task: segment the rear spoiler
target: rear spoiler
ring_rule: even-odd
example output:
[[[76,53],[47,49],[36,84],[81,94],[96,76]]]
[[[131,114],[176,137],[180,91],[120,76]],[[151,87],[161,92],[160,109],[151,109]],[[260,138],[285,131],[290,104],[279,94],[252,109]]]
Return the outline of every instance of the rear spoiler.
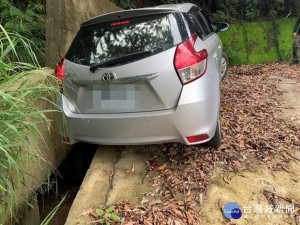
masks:
[[[181,11],[173,9],[153,8],[145,8],[143,9],[137,9],[120,11],[112,13],[105,14],[103,15],[97,16],[86,21],[81,24],[80,27],[84,27],[97,24],[100,23],[113,21],[118,20],[122,20],[124,19],[137,17],[151,15],[161,14],[179,12]]]

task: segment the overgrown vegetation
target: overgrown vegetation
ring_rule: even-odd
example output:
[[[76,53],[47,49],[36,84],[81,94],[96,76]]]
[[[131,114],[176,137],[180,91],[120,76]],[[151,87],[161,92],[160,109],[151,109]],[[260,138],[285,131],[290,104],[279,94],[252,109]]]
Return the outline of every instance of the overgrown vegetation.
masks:
[[[137,7],[141,7],[152,6],[162,4],[169,4],[189,2],[196,4],[201,8],[215,21],[225,21],[229,22],[240,21],[252,21],[271,20],[277,18],[283,18],[289,16],[295,16],[299,14],[298,10],[300,7],[300,1],[290,0],[213,0],[215,1],[209,0],[129,0],[131,4]],[[122,8],[128,8],[128,0],[109,0],[118,6]]]
[[[7,32],[13,33],[15,32],[25,38],[30,39],[32,43],[37,47],[30,50],[30,51],[36,54],[39,61],[43,63],[44,58],[43,54],[45,46],[45,28],[44,21],[45,9],[41,2],[37,1],[22,1],[4,0],[0,0],[0,24],[4,27]],[[23,44],[16,44],[15,47],[20,57],[19,59],[24,62],[28,62],[26,56],[26,54],[29,52]]]
[[[11,32],[7,30],[0,24],[0,36],[1,54],[0,59],[2,63],[7,65],[2,72],[0,79],[3,79],[11,75],[20,67],[24,70],[26,63],[30,63],[27,65],[31,70],[32,65],[39,66],[39,62],[38,57],[44,54],[39,49],[34,43],[34,42],[14,31]]]
[[[55,86],[56,79],[51,76],[47,76],[39,66],[36,54],[33,47],[33,42],[26,38],[15,32],[10,32],[0,25],[0,43],[1,47],[0,66],[0,169],[0,225],[4,219],[4,216],[10,213],[10,217],[14,216],[14,209],[19,201],[27,201],[26,196],[18,197],[16,190],[20,185],[27,190],[25,175],[31,175],[27,173],[23,166],[35,159],[38,161],[46,161],[39,155],[38,148],[38,140],[43,140],[40,133],[41,126],[46,126],[49,130],[50,126],[50,122],[44,114],[53,110],[37,110],[36,103],[40,101],[49,101],[49,96],[55,96],[58,92],[57,84]],[[35,72],[31,70],[39,70]]]
[[[292,0],[228,0],[208,1],[202,0],[204,7],[215,19],[229,21],[251,21],[272,20],[278,18],[283,18],[287,17],[291,15],[293,16],[298,14],[298,10],[300,6],[300,2]]]

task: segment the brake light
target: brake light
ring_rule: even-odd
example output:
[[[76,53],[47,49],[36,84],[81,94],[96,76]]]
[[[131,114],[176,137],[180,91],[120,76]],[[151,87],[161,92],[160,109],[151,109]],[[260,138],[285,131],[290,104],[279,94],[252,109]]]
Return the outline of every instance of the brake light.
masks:
[[[128,24],[131,22],[128,20],[124,20],[126,21],[119,21],[111,23],[111,26],[118,26]]]
[[[55,76],[62,81],[63,81],[64,77],[64,73],[65,59],[63,58],[59,64],[57,66],[55,70]]]
[[[182,84],[186,84],[191,82],[199,78],[205,74],[207,67],[207,62],[208,54],[206,49],[204,49],[198,52],[194,49],[194,45],[197,38],[197,34],[194,34],[191,38],[184,42],[179,45],[178,45],[175,56],[175,67],[182,83]]]

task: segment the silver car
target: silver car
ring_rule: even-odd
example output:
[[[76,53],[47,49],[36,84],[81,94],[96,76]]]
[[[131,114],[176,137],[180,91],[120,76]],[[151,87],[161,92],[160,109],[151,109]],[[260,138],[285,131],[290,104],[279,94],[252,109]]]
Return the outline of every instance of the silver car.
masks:
[[[65,57],[56,68],[56,76],[62,80],[62,92],[57,102],[57,107],[60,111],[57,115],[57,119],[64,142],[71,144],[78,142],[84,142],[109,145],[124,145],[178,142],[188,145],[206,143],[213,147],[218,147],[221,143],[221,130],[219,117],[220,99],[220,71],[222,52],[222,44],[216,32],[228,29],[228,25],[224,23],[217,23],[215,30],[209,20],[199,7],[193,4],[176,4],[155,7],[120,11],[99,16],[84,22],[69,49]]]

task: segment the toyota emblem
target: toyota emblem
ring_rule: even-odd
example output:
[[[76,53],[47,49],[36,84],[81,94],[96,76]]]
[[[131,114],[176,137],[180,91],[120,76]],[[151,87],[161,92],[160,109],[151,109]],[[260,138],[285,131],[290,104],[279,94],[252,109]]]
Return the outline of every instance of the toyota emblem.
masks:
[[[102,79],[103,81],[107,82],[111,82],[117,79],[117,77],[115,73],[111,72],[106,72],[108,73],[104,73]]]

